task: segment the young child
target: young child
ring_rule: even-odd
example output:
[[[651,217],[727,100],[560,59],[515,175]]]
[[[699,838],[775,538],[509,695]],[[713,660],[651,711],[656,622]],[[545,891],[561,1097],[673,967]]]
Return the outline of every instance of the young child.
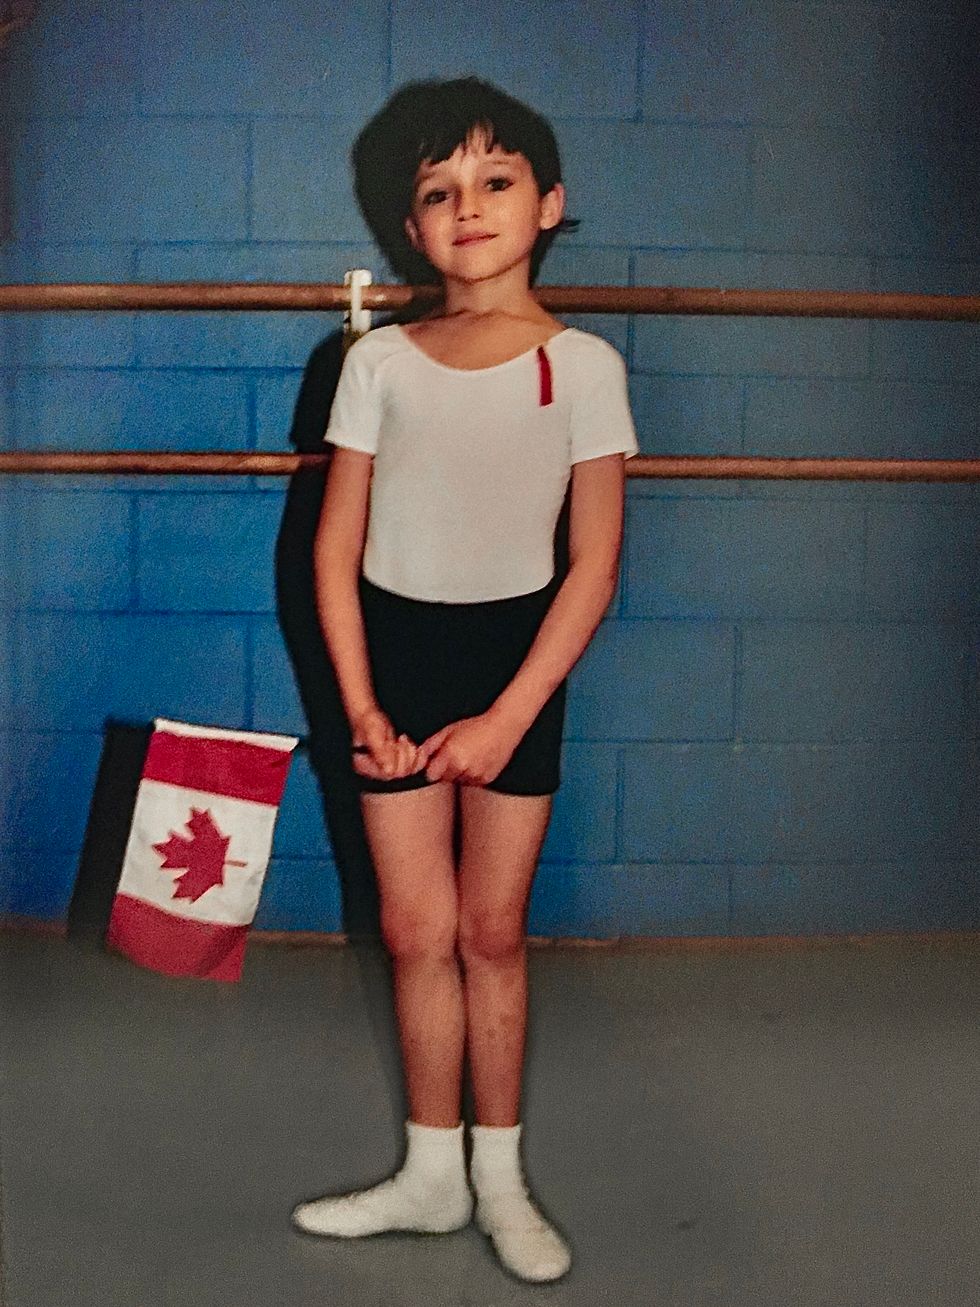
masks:
[[[623,359],[603,338],[562,324],[540,307],[529,289],[545,249],[562,223],[565,197],[555,136],[543,118],[490,84],[469,78],[403,87],[365,131],[357,147],[359,197],[375,229],[400,234],[442,284],[439,306],[415,323],[377,327],[353,344],[345,358],[325,437],[334,447],[315,546],[318,612],[350,725],[366,833],[378,881],[383,939],[392,959],[396,1010],[409,1110],[406,1160],[393,1177],[367,1190],[299,1204],[292,1216],[299,1229],[316,1234],[354,1237],[388,1230],[451,1231],[468,1224],[474,1207],[465,1162],[460,1093],[466,1049],[473,1093],[471,1177],[479,1226],[508,1270],[525,1281],[557,1280],[571,1266],[569,1247],[530,1199],[520,1161],[520,1101],[527,1009],[526,915],[531,886],[558,784],[567,674],[583,653],[616,591],[623,526],[625,458],[637,452]],[[570,482],[569,563],[564,581],[555,572],[553,534]],[[452,845],[457,808],[461,832],[458,866]]]

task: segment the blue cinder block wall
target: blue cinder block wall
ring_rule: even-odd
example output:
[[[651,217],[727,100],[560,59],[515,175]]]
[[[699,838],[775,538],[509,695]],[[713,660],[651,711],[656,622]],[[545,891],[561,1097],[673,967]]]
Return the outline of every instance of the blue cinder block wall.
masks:
[[[336,7],[274,1],[242,12],[213,0],[151,0],[130,5],[49,1],[3,53],[12,233],[0,248],[4,281],[339,281],[350,266],[388,275],[353,201],[346,155],[357,130],[394,87],[412,77],[477,72],[534,103],[555,121],[577,231],[550,254],[541,281],[980,293],[980,147],[968,89],[980,28],[972,6],[924,0],[866,3],[501,0],[492,10],[420,0],[358,0]],[[532,934],[747,935],[929,930],[980,927],[980,497],[971,485],[631,480],[621,585],[591,647],[572,675],[563,776],[531,908]],[[272,555],[286,490],[282,478],[154,478],[6,477],[0,487],[3,619],[0,912],[65,920],[108,718],[145,722],[155,715],[303,735],[306,728],[275,614]],[[660,453],[956,458],[978,456],[978,324],[581,315],[568,321],[603,334],[627,355],[642,450]],[[5,448],[283,449],[309,353],[339,324],[336,314],[10,314],[3,320],[0,437]],[[296,756],[256,926],[283,930],[339,930],[339,883],[312,769]]]

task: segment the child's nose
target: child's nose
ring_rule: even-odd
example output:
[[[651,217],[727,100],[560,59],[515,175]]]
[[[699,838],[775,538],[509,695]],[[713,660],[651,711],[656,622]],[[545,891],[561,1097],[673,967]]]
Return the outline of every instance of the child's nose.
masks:
[[[476,189],[461,188],[458,194],[457,203],[457,217],[461,218],[468,217],[474,217],[479,215],[479,206]]]

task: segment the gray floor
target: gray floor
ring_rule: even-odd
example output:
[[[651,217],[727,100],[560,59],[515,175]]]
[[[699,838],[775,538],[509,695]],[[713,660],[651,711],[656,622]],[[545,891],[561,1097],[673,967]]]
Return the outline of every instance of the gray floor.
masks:
[[[402,1109],[384,956],[378,949],[251,945],[241,985],[174,980],[143,971],[92,944],[0,933],[3,1273],[7,1307],[301,1307],[306,1304],[502,1304],[827,1305],[975,1304],[980,1290],[980,1205],[978,1201],[980,944],[972,940],[701,953],[546,949],[531,953],[532,1014],[525,1105],[526,1167],[538,1200],[572,1242],[576,1262],[565,1282],[526,1286],[505,1275],[475,1227],[446,1236],[385,1235],[362,1241],[320,1240],[291,1232],[287,1211],[301,1198],[379,1180],[400,1161]]]

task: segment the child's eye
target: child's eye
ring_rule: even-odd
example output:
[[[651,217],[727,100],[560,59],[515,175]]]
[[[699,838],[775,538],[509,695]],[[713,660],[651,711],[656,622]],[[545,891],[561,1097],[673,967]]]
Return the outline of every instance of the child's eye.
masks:
[[[499,182],[503,184],[503,189],[509,188],[512,184],[511,179],[501,176],[490,178],[489,183],[492,187],[495,183]]]
[[[439,190],[434,190],[427,193],[423,198],[422,202],[425,206],[438,201],[445,197],[445,191]]]

